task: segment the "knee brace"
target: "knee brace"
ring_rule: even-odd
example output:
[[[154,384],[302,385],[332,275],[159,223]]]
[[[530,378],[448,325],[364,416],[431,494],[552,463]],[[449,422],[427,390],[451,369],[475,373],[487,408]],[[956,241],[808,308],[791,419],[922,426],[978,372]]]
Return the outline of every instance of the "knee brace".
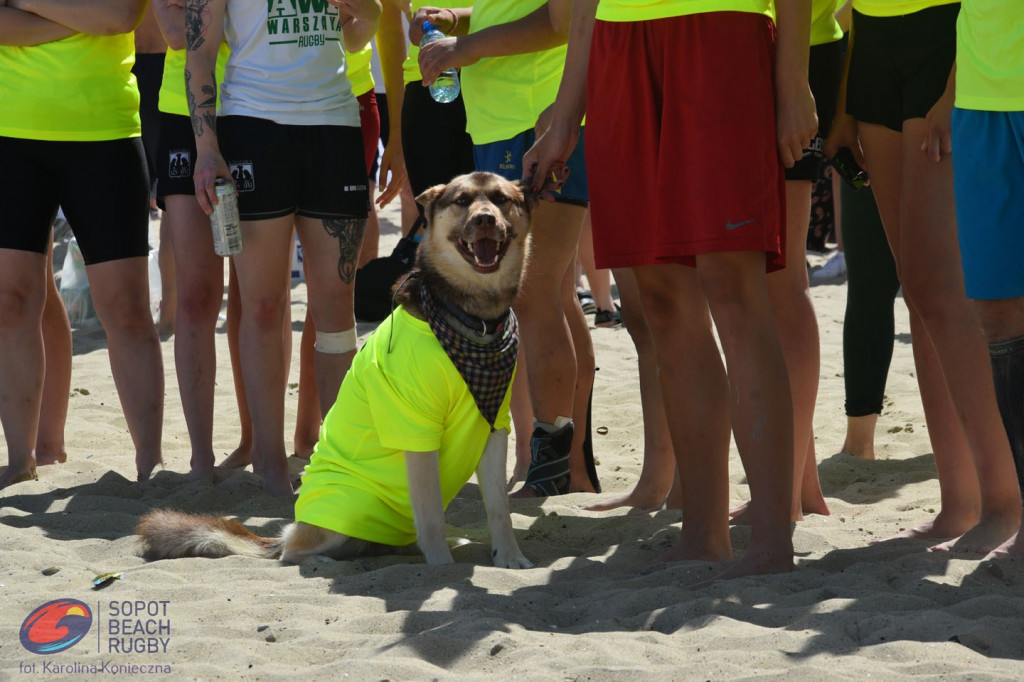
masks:
[[[318,330],[316,331],[315,348],[317,352],[328,354],[342,354],[356,350],[357,346],[357,333],[355,327],[350,329],[338,332],[325,332]]]

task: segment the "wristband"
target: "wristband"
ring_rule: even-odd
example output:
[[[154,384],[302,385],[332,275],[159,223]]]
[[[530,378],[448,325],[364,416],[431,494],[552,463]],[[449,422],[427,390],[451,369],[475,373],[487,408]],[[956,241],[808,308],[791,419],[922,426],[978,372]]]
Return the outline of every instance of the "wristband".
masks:
[[[444,35],[451,35],[455,30],[459,23],[459,18],[457,13],[453,9],[449,8],[444,8],[442,11],[450,13],[452,18],[452,25],[450,29]]]

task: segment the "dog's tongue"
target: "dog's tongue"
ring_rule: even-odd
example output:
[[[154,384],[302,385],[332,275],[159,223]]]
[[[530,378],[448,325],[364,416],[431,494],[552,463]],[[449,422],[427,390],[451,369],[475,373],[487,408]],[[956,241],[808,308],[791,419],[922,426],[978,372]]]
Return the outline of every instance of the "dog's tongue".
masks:
[[[490,239],[477,239],[471,246],[476,261],[478,265],[488,266],[494,264],[497,258],[498,242]]]

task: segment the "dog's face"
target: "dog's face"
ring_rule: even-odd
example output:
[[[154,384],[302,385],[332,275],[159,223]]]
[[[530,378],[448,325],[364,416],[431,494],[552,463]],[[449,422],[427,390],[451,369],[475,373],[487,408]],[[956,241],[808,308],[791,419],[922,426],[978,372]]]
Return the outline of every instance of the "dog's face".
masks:
[[[526,251],[526,243],[530,222],[530,208],[524,193],[518,184],[491,173],[478,172],[457,177],[446,185],[438,185],[426,191],[416,199],[423,206],[429,227],[420,248],[421,266],[437,272],[452,286],[469,291],[482,287],[491,290],[507,287],[511,283],[517,287]]]

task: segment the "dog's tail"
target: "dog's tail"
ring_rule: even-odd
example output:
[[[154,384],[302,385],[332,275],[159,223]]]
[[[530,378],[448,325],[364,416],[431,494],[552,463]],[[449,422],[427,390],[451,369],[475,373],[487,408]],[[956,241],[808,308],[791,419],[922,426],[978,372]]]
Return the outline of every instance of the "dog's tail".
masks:
[[[168,559],[188,557],[220,558],[231,555],[238,555],[262,558],[280,558],[283,547],[283,540],[279,538],[264,538],[251,533],[239,521],[208,515],[198,515],[166,510],[156,510],[143,516],[135,530],[142,543],[145,557],[152,559]]]

